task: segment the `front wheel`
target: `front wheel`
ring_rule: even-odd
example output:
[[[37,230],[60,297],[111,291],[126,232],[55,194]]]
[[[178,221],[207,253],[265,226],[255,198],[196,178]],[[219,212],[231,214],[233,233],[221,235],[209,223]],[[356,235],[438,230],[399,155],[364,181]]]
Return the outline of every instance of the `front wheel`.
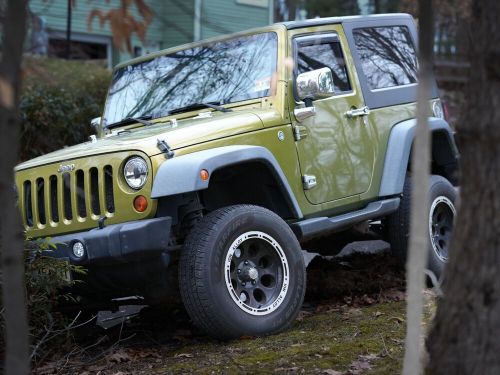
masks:
[[[305,268],[300,246],[289,226],[278,216],[269,210],[257,206],[237,205],[219,209],[202,218],[188,236],[180,257],[179,278],[181,294],[185,306],[194,323],[211,336],[223,339],[236,338],[245,335],[264,335],[281,331],[290,325],[297,315],[302,305],[305,289]]]
[[[429,190],[430,205],[427,219],[429,230],[428,234],[430,239],[428,263],[428,267],[435,275],[437,279],[441,279],[443,274],[444,269],[449,257],[450,245],[456,212],[455,204],[457,200],[457,194],[455,189],[449,181],[442,176],[432,175],[430,179]],[[410,229],[410,198],[411,192],[410,177],[408,176],[405,181],[401,202],[398,211],[390,216],[387,221],[389,232],[389,240],[392,252],[396,255],[403,265],[406,263],[408,247],[408,241]]]

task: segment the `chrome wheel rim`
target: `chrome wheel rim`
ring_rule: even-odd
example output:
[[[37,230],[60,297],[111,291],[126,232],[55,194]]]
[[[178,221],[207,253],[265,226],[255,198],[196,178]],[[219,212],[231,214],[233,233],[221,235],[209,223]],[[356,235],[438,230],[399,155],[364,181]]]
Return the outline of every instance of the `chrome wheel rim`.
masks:
[[[446,196],[438,196],[431,204],[429,216],[429,231],[432,248],[436,256],[443,262],[447,262],[449,255],[449,250],[456,212],[454,205]]]
[[[230,246],[225,258],[224,270],[226,287],[232,299],[239,308],[251,315],[267,315],[276,310],[284,300],[289,286],[289,269],[287,259],[281,246],[274,238],[264,232],[256,231],[249,231],[239,236]]]

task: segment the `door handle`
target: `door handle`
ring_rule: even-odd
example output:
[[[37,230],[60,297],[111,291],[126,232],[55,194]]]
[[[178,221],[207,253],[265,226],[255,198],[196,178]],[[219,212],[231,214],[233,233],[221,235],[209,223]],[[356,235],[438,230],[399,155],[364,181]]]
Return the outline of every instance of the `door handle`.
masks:
[[[349,110],[345,113],[348,118],[358,117],[359,116],[365,116],[369,114],[370,112],[370,111],[369,107],[365,106],[358,109],[356,108]]]

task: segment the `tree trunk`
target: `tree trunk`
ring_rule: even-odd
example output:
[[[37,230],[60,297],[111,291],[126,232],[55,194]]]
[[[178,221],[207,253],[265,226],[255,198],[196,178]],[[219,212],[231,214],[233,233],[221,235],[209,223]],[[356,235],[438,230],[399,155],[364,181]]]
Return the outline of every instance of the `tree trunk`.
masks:
[[[292,21],[296,19],[297,4],[297,0],[289,0],[287,1],[288,5],[288,21]]]
[[[421,371],[421,327],[423,307],[423,299],[422,292],[425,280],[424,271],[427,261],[429,242],[428,227],[429,187],[430,137],[428,124],[429,102],[431,91],[433,33],[432,0],[419,0],[419,72],[417,118],[417,125],[412,155],[412,189],[409,249],[409,253],[406,266],[407,272],[407,326],[403,374],[408,375],[419,375]]]
[[[500,180],[500,22],[500,2],[496,0],[475,0],[472,5],[469,51],[471,65],[466,107],[457,128],[462,168],[460,209],[457,218],[452,250],[443,287],[444,297],[439,300],[434,324],[427,341],[429,355],[428,374],[500,374],[500,196],[498,187]]]
[[[0,63],[0,197],[1,201],[0,222],[0,246],[2,265],[2,281],[4,312],[6,331],[6,351],[5,366],[6,374],[29,374],[29,348],[27,314],[26,307],[24,277],[23,246],[23,236],[14,189],[13,169],[18,159],[19,130],[20,126],[18,109],[21,74],[22,49],[25,37],[27,0],[8,0],[3,27],[2,54],[2,59]]]

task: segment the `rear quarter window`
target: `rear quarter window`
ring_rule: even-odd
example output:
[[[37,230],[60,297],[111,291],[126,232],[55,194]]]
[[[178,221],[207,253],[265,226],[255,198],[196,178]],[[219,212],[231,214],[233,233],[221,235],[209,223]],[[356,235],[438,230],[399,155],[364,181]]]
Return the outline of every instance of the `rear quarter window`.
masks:
[[[354,29],[353,34],[355,46],[359,57],[361,67],[366,78],[367,84],[370,90],[374,90],[406,85],[417,83],[417,59],[414,44],[408,27],[404,26],[384,26],[382,27],[370,27]]]

